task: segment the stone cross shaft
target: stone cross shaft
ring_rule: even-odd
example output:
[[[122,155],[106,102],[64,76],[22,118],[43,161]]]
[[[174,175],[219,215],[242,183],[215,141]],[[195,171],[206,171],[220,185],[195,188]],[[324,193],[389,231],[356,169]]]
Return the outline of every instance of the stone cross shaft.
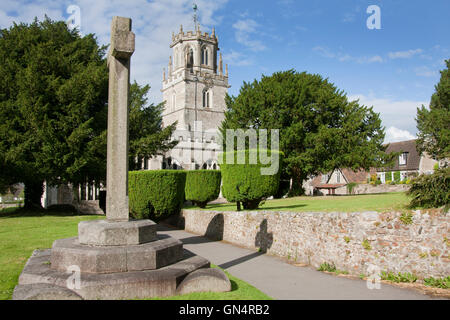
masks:
[[[106,214],[107,220],[114,221],[129,221],[128,181],[128,160],[129,138],[129,97],[130,59],[135,49],[135,36],[131,29],[132,23],[130,18],[117,17],[113,17],[111,28],[111,43],[108,55],[109,79],[108,114],[107,157],[107,187]]]

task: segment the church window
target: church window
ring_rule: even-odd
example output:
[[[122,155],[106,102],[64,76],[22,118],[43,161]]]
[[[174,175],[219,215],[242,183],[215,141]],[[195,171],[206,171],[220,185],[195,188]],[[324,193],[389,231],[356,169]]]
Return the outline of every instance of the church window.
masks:
[[[203,107],[205,108],[209,108],[210,106],[210,92],[208,90],[204,90],[206,91],[203,91]]]
[[[206,65],[208,65],[208,50],[207,48],[203,48],[202,50],[202,54],[201,59],[202,57],[201,64]]]

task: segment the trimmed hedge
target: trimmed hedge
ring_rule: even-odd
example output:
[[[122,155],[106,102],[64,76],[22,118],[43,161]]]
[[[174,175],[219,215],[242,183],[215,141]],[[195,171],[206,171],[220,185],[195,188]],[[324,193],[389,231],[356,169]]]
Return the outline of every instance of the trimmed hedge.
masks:
[[[158,221],[172,214],[178,213],[183,205],[185,193],[186,172],[174,170],[152,170],[148,171],[133,171],[129,172],[129,199],[130,215],[136,219],[150,219]]]
[[[186,174],[186,183],[185,188],[186,200],[192,201],[193,203],[201,208],[205,208],[207,203],[214,200],[218,198],[220,192],[221,178],[221,172],[218,170],[196,170],[194,171],[188,171]]]
[[[244,209],[256,209],[262,200],[277,193],[279,186],[282,159],[283,153],[276,151],[269,151],[269,155],[278,153],[279,157],[279,167],[277,171],[274,175],[261,175],[261,168],[270,167],[270,164],[264,165],[260,163],[259,154],[257,150],[243,150],[239,151],[234,151],[234,163],[226,164],[227,152],[221,154],[222,190],[223,196],[230,202],[237,202],[237,209],[240,210],[240,203],[243,204]],[[250,155],[252,155],[256,152],[257,164],[249,164]],[[245,164],[241,164],[237,163],[238,155],[243,153],[245,158]]]
[[[450,205],[450,167],[439,169],[430,175],[421,175],[412,181],[410,189],[407,193],[412,199],[410,203],[410,207],[436,208],[444,206],[448,209]]]

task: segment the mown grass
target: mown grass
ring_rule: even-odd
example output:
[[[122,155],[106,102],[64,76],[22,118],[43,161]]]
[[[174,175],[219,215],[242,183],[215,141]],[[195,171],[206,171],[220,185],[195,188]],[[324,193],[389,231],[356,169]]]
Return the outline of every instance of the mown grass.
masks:
[[[409,199],[403,191],[398,193],[391,193],[344,196],[304,197],[298,197],[282,199],[267,200],[261,205],[258,210],[304,212],[352,212],[373,211],[384,212],[390,210],[407,210]],[[236,211],[236,203],[227,203],[225,204],[208,204],[205,210]],[[195,208],[192,206],[186,208]]]
[[[79,215],[67,212],[48,212],[44,211],[36,212],[30,212],[23,209],[10,208],[0,211],[0,300],[4,300],[11,299],[14,288],[18,282],[18,278],[26,262],[29,258],[34,250],[41,249],[51,248],[53,242],[57,239],[72,237],[77,235],[77,227],[79,222],[88,220],[103,219],[104,216]],[[193,300],[258,300],[271,299],[269,297],[257,289],[246,283],[228,274],[232,285],[232,291],[225,293],[196,293],[180,296],[164,298],[158,299]]]

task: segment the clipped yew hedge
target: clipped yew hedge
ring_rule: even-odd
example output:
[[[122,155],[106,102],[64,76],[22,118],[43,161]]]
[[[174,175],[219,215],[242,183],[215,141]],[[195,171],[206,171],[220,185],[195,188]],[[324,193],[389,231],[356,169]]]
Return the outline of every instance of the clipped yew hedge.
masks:
[[[179,212],[184,202],[186,175],[186,171],[170,170],[152,170],[148,171],[133,171],[129,172],[129,199],[130,215],[136,219],[150,219],[158,221],[172,214]]]
[[[218,198],[220,192],[221,178],[221,172],[218,170],[194,170],[186,172],[186,177],[185,194],[186,200],[192,201],[193,203],[201,208],[205,208],[207,203],[214,200]]]
[[[228,153],[222,153],[220,157],[222,177],[222,195],[230,202],[237,202],[237,210],[240,210],[240,202],[245,209],[256,209],[264,198],[276,195],[279,186],[282,159],[283,153],[276,151],[268,151],[270,155],[278,156],[280,168],[272,175],[261,175],[261,168],[270,167],[270,164],[265,165],[260,162],[258,150],[242,150],[233,152],[234,161],[231,163],[226,163]],[[252,153],[257,153],[257,163],[250,165],[250,161]],[[239,164],[237,160],[239,154],[245,155],[245,164]]]

